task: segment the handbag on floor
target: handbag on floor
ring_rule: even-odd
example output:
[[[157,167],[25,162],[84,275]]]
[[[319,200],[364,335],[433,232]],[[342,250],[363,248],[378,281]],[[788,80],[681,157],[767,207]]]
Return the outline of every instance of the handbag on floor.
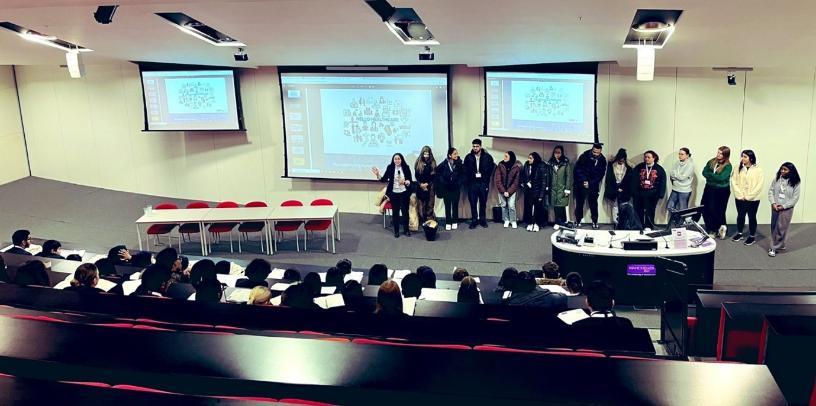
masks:
[[[493,222],[497,223],[501,223],[503,222],[502,215],[502,209],[500,206],[496,206],[492,208],[492,212]]]

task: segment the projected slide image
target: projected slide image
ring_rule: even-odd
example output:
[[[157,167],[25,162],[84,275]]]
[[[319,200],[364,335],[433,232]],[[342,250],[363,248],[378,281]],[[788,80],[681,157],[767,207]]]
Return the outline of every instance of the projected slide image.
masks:
[[[331,154],[375,155],[388,155],[396,151],[410,151],[419,150],[424,145],[433,143],[433,118],[431,92],[423,90],[395,90],[335,89],[320,90],[324,136],[324,153]]]
[[[582,83],[555,82],[513,81],[511,85],[512,105],[512,119],[517,120],[541,121],[565,123],[583,123],[583,105],[582,101],[584,89]]]
[[[167,95],[167,106],[169,114],[210,114],[227,113],[229,110],[227,99],[227,92],[224,78],[205,78],[192,78],[166,79],[165,83]]]

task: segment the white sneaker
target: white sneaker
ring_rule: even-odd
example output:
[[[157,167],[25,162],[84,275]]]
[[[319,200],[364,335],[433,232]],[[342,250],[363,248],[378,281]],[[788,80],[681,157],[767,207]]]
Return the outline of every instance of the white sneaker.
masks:
[[[445,229],[445,230],[450,231],[452,227],[451,224],[446,224]]]
[[[511,221],[511,227],[514,229],[518,228],[517,227],[517,222],[513,221],[512,223]]]
[[[722,240],[723,239],[725,239],[727,228],[725,225],[721,225],[721,226],[718,231],[718,238]]]
[[[771,248],[768,252],[768,256],[773,257],[777,256],[776,255],[776,251],[772,249]]]
[[[537,232],[539,231],[539,227],[536,223],[533,227],[533,232]]]
[[[508,228],[510,224],[510,222],[508,221],[504,221],[503,226],[504,228]]]
[[[533,226],[532,225],[528,225],[526,228],[527,231],[531,231],[533,230]]]
[[[453,223],[452,228],[454,230],[458,229],[458,223]]]

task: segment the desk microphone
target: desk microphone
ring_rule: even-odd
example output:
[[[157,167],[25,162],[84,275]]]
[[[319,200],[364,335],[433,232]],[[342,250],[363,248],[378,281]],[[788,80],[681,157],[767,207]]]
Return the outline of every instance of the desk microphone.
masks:
[[[558,225],[560,224],[555,224],[553,228],[553,229],[557,231],[562,230],[572,231],[576,231],[576,229],[574,228],[564,226]]]

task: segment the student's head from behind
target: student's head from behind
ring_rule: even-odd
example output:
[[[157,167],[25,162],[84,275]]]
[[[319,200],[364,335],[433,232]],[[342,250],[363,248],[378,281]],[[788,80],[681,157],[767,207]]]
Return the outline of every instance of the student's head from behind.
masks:
[[[515,293],[525,293],[534,291],[536,286],[536,282],[534,277],[531,272],[523,271],[518,274],[511,290]]]
[[[82,263],[75,271],[74,276],[70,283],[72,286],[79,287],[96,287],[99,280],[99,273],[97,268],[94,264],[88,263]]]
[[[581,294],[583,291],[583,282],[582,278],[580,274],[576,272],[570,272],[566,277],[566,289],[572,294]]]
[[[403,298],[399,286],[392,280],[387,280],[381,284],[378,293],[375,314],[395,315],[402,314],[403,309],[402,302]]]
[[[303,309],[310,309],[314,308],[313,295],[309,287],[304,283],[289,286],[282,294],[281,299],[281,305],[289,307]],[[308,278],[308,273],[305,279]]]
[[[118,245],[113,247],[109,250],[107,258],[114,263],[119,263],[119,262],[127,260],[130,256],[126,246],[124,245]]]
[[[542,265],[542,269],[544,278],[551,279],[558,279],[560,276],[560,271],[559,273],[560,268],[557,263],[553,262],[554,261],[550,261]]]
[[[309,272],[304,278],[302,284],[306,287],[308,292],[311,296],[313,298],[320,295],[322,284],[319,274],[315,272]]]
[[[190,283],[195,287],[200,284],[204,280],[217,280],[215,268],[215,264],[212,260],[208,259],[204,259],[195,263],[192,268],[190,274]]]
[[[344,281],[344,275],[342,271],[337,267],[332,267],[327,270],[326,275],[326,286],[333,286],[339,288],[343,285]]]
[[[187,271],[189,267],[189,262],[190,262],[188,257],[183,255],[179,255],[180,266],[180,270],[183,271]]]
[[[268,277],[272,270],[271,266],[269,262],[265,260],[260,258],[256,258],[251,261],[247,266],[245,270],[245,276],[250,280],[254,282],[259,282],[263,281]]]
[[[50,282],[44,263],[38,260],[30,260],[18,268],[15,283],[22,286],[37,286],[50,287]]]
[[[142,274],[141,279],[142,280],[141,287],[147,291],[160,293],[164,293],[168,285],[171,278],[171,273],[170,269],[163,265],[156,263],[147,268]]]
[[[420,278],[417,274],[408,274],[402,279],[401,284],[402,293],[404,297],[417,297],[417,298],[421,295],[422,285]]]
[[[504,290],[512,290],[519,273],[517,269],[513,267],[505,268],[498,283],[498,287]]]
[[[264,286],[257,286],[252,288],[250,292],[247,304],[254,305],[269,305],[271,297],[271,290]]]
[[[589,308],[593,311],[605,312],[606,311],[611,311],[614,306],[614,289],[608,284],[599,280],[597,280],[590,283],[586,288],[586,294],[587,296],[586,301]]]
[[[31,241],[30,234],[29,230],[26,230],[16,230],[12,235],[12,241],[13,245],[18,246],[23,248],[27,248],[31,245]]]
[[[48,240],[43,243],[42,248],[42,252],[52,254],[60,255],[61,245],[60,241],[54,240]]]
[[[169,247],[162,250],[156,254],[156,263],[164,266],[171,270],[171,272],[177,272],[181,270],[181,263],[176,248]]]
[[[345,258],[343,259],[342,259],[336,263],[336,267],[345,275],[350,274],[352,270],[352,263],[350,259]]]
[[[375,264],[369,269],[368,280],[368,285],[380,285],[388,279],[388,267],[384,264]]]
[[[82,257],[78,254],[71,254],[66,257],[67,260],[76,261],[82,261]]]
[[[416,273],[419,277],[423,288],[436,288],[436,277],[435,273],[431,267],[424,265],[417,268]]]
[[[457,267],[453,272],[453,278],[452,276],[453,281],[462,281],[465,277],[469,276],[469,275],[468,271],[464,268],[459,268]]]
[[[106,258],[102,258],[97,260],[94,264],[98,270],[99,274],[103,276],[110,275],[115,275],[117,274],[115,265],[112,261]]]
[[[358,282],[354,280],[350,280],[345,282],[341,289],[341,293],[346,307],[349,309],[354,309],[359,307],[364,299],[362,285]]]
[[[479,304],[479,294],[478,287],[476,281],[473,277],[467,276],[461,282],[457,296],[457,302],[464,303]]]
[[[292,282],[297,282],[301,281],[301,275],[299,271],[296,269],[290,268],[285,270],[283,277],[284,280]]]
[[[230,274],[231,264],[229,261],[224,260],[217,262],[215,265],[217,274]]]
[[[195,300],[198,302],[220,302],[223,295],[223,290],[220,282],[216,280],[203,280],[196,288],[196,293]]]

